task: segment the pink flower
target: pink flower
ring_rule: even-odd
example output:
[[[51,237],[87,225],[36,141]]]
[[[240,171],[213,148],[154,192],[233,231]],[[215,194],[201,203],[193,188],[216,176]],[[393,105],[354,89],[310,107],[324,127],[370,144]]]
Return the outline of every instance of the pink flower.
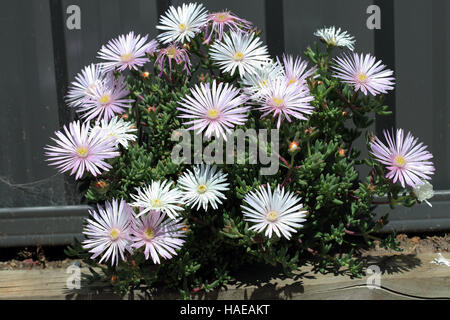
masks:
[[[50,138],[56,142],[57,146],[47,146],[44,148],[48,151],[44,154],[50,158],[46,161],[51,161],[50,165],[57,166],[61,172],[71,171],[70,175],[76,174],[75,179],[81,178],[86,170],[95,176],[101,174],[100,169],[107,171],[112,167],[104,160],[116,157],[120,155],[116,148],[114,139],[105,139],[104,134],[99,131],[91,134],[88,122],[81,126],[79,121],[69,123],[69,129],[64,125],[64,132],[59,131],[55,132],[58,139]]]
[[[90,99],[85,101],[78,109],[77,112],[85,112],[81,117],[87,121],[92,119],[101,120],[105,120],[107,121],[116,115],[124,113],[126,108],[130,108],[130,103],[134,103],[134,99],[125,99],[129,92],[126,88],[126,84],[122,76],[116,79],[111,72],[102,83],[98,84],[90,95]]]
[[[155,264],[160,264],[160,257],[167,259],[171,258],[177,254],[176,250],[180,249],[185,241],[179,238],[185,237],[184,224],[180,222],[181,219],[174,220],[170,219],[164,219],[167,214],[157,211],[150,211],[149,213],[133,220],[132,229],[132,239],[134,242],[132,245],[133,248],[138,248],[145,247],[144,250],[145,259],[148,259],[150,255]]]
[[[315,108],[309,104],[315,99],[310,94],[309,89],[304,85],[295,84],[291,85],[283,78],[277,78],[270,81],[262,93],[254,98],[255,102],[260,106],[256,108],[262,112],[261,118],[273,113],[273,117],[278,117],[277,122],[277,128],[281,126],[281,122],[285,117],[288,122],[291,122],[291,117],[302,120],[307,120],[306,115],[311,114]]]
[[[122,71],[126,69],[132,69],[136,70],[150,60],[146,57],[146,53],[152,54],[156,48],[157,44],[156,40],[151,41],[150,43],[146,43],[148,35],[142,37],[139,35],[135,36],[133,31],[132,31],[126,35],[120,35],[118,38],[110,40],[107,45],[102,47],[98,53],[98,58],[109,61],[101,64],[105,72],[117,70]]]
[[[221,41],[226,27],[230,30],[235,31],[250,31],[252,27],[252,23],[244,19],[238,17],[229,11],[223,11],[209,14],[205,27],[205,43],[209,43],[214,33],[218,33],[218,40]]]
[[[92,250],[88,251],[93,254],[90,259],[94,259],[100,255],[103,255],[99,262],[106,261],[111,258],[111,265],[117,265],[120,255],[121,260],[125,260],[124,252],[128,251],[132,254],[130,233],[131,229],[130,227],[133,219],[133,211],[129,205],[123,200],[119,201],[115,199],[111,203],[106,200],[105,207],[97,205],[98,211],[89,210],[92,219],[86,219],[87,224],[83,231],[87,238],[83,243],[83,248]]]
[[[244,124],[247,120],[247,113],[250,107],[246,106],[240,106],[247,102],[248,97],[239,93],[239,89],[235,88],[227,83],[221,83],[217,84],[215,79],[211,86],[208,82],[207,84],[201,83],[190,90],[192,95],[182,99],[183,102],[178,102],[182,107],[177,108],[181,113],[180,118],[189,118],[194,120],[186,122],[187,125],[193,125],[187,130],[195,130],[199,134],[205,131],[205,135],[209,138],[214,131],[217,136],[221,136],[227,141],[227,134],[231,133],[231,129],[235,126]]]
[[[338,57],[334,60],[337,65],[332,67],[336,72],[334,76],[355,87],[355,91],[361,90],[365,96],[368,92],[374,96],[381,93],[387,93],[388,90],[393,90],[394,82],[393,71],[385,68],[386,66],[381,64],[381,61],[376,62],[376,58],[368,54],[359,56],[355,53],[349,57],[345,53],[342,57]]]
[[[184,62],[184,70],[190,75],[189,69],[191,65],[187,50],[174,43],[165,48],[159,50],[159,52],[155,64],[159,64],[160,70],[160,77],[163,73],[164,69],[164,63],[167,57],[169,65],[169,75],[172,71],[172,60],[174,60],[177,65],[179,65]]]
[[[310,68],[312,69],[307,70],[308,64],[306,61],[302,61],[301,57],[297,57],[294,61],[293,55],[283,55],[284,77],[285,75],[286,80],[289,84],[293,84],[306,85],[306,79],[314,74],[317,68],[316,67]],[[280,60],[277,58],[278,63],[281,64]]]
[[[432,154],[425,150],[427,148],[421,143],[417,144],[418,139],[413,137],[409,132],[405,139],[403,129],[397,129],[395,139],[388,131],[384,130],[384,135],[388,145],[383,144],[377,136],[370,144],[371,152],[375,159],[386,166],[389,171],[386,176],[395,183],[399,180],[402,186],[405,187],[405,183],[414,188],[423,184],[423,180],[430,180],[429,175],[434,174],[435,169],[432,162],[427,160],[433,159]]]

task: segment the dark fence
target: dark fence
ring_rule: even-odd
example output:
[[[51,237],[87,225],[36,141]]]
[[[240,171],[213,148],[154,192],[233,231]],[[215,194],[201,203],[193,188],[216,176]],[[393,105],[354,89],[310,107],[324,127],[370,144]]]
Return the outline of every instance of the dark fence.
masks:
[[[68,84],[82,67],[94,61],[99,47],[112,38],[132,30],[155,37],[158,17],[170,4],[179,5],[186,1],[150,0],[21,0],[2,2],[0,13],[0,32],[3,43],[0,55],[2,63],[1,86],[0,130],[2,139],[0,146],[0,209],[0,246],[34,243],[50,244],[67,243],[73,235],[79,234],[82,212],[86,212],[86,206],[80,206],[80,200],[71,178],[56,173],[55,169],[47,166],[43,156],[43,148],[49,141],[49,137],[73,116],[63,100]],[[396,90],[387,98],[393,114],[378,120],[372,130],[380,133],[383,128],[400,127],[410,130],[428,145],[435,157],[436,173],[433,183],[439,194],[433,200],[433,208],[422,205],[409,209],[394,209],[392,226],[404,230],[433,230],[450,228],[450,173],[450,123],[448,79],[450,72],[449,40],[450,2],[443,0],[375,0],[299,0],[226,0],[203,0],[206,7],[212,11],[226,8],[255,23],[263,32],[263,38],[273,56],[283,53],[302,54],[306,46],[316,41],[313,32],[320,27],[335,25],[347,30],[357,38],[357,52],[372,52],[396,71]],[[369,30],[366,25],[368,17],[367,8],[375,3],[381,10],[381,30]],[[81,30],[66,28],[67,9],[71,5],[77,5],[81,11]],[[22,229],[26,221],[21,219],[27,219],[36,227]],[[379,207],[380,214],[389,208]]]

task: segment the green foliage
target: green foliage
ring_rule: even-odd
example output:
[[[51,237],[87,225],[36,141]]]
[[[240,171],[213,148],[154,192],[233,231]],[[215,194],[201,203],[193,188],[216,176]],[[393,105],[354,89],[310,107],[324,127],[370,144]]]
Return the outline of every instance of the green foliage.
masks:
[[[285,159],[278,173],[272,176],[260,176],[258,165],[242,164],[222,166],[231,184],[225,203],[218,210],[200,211],[188,209],[183,213],[188,234],[185,244],[176,257],[157,266],[145,259],[141,251],[129,256],[116,267],[102,266],[103,275],[93,275],[108,280],[121,294],[143,287],[152,292],[156,290],[178,290],[186,299],[192,291],[208,291],[226,284],[235,272],[245,264],[264,263],[282,267],[288,276],[308,259],[322,272],[344,268],[354,276],[360,275],[364,263],[356,257],[360,249],[373,245],[373,233],[379,231],[387,222],[387,216],[375,222],[373,210],[376,196],[387,196],[387,203],[410,206],[416,202],[415,198],[385,178],[383,167],[369,158],[361,158],[361,151],[354,148],[353,142],[364,133],[368,143],[372,135],[365,130],[372,124],[375,114],[384,115],[389,113],[382,97],[370,98],[355,94],[351,87],[330,76],[331,47],[322,52],[316,44],[314,49],[308,48],[305,54],[318,69],[316,78],[308,80],[315,110],[307,121],[294,121],[280,128],[280,158]],[[171,151],[177,142],[171,140],[172,132],[183,127],[176,109],[181,98],[187,94],[201,72],[207,72],[209,77],[239,85],[235,78],[222,74],[204,53],[208,48],[197,38],[192,41],[191,53],[197,57],[193,77],[187,77],[180,67],[169,77],[166,69],[163,77],[159,77],[159,68],[155,67],[148,78],[142,78],[142,71],[131,72],[127,79],[132,98],[137,101],[125,117],[134,122],[138,130],[138,141],[127,149],[121,149],[122,155],[111,161],[113,169],[92,181],[85,198],[94,203],[116,198],[123,198],[129,201],[136,188],[147,184],[152,180],[168,179],[175,182],[187,165],[171,162]],[[289,240],[275,237],[270,239],[249,229],[249,224],[243,220],[240,205],[245,194],[266,183],[272,186],[280,184],[301,197],[308,214],[307,223]],[[259,112],[253,112],[243,129],[271,128],[276,126],[271,120],[261,119]],[[67,253],[81,257],[93,267],[95,263],[77,242]],[[389,236],[380,243],[386,247],[396,249],[395,236]],[[289,153],[289,144],[292,140],[298,142],[300,149]],[[369,168],[369,177],[359,177],[362,167]]]

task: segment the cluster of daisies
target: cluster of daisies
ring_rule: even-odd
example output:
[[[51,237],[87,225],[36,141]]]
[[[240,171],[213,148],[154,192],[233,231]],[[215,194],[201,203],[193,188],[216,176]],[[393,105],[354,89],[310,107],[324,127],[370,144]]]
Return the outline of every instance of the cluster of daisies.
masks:
[[[171,6],[161,18],[157,29],[162,30],[157,38],[149,41],[148,36],[135,35],[133,31],[110,41],[100,49],[97,56],[101,62],[87,66],[77,75],[68,92],[67,103],[80,115],[81,121],[74,121],[56,133],[55,146],[46,146],[46,155],[51,165],[80,179],[88,172],[95,177],[112,168],[107,160],[120,156],[120,148],[125,148],[136,139],[136,128],[121,117],[133,103],[122,71],[139,70],[156,54],[155,67],[170,80],[176,63],[190,76],[190,43],[200,34],[208,51],[207,56],[221,71],[237,79],[240,87],[214,80],[210,83],[200,83],[193,86],[188,95],[179,102],[179,117],[187,121],[183,124],[198,134],[227,138],[235,126],[244,125],[252,109],[258,110],[262,117],[272,117],[278,129],[284,121],[305,120],[314,111],[313,98],[307,80],[316,78],[317,70],[299,57],[288,55],[272,59],[250,22],[240,18],[229,11],[208,13],[202,4],[190,3],[177,7]],[[172,258],[185,242],[187,226],[183,221],[183,212],[186,207],[196,210],[218,209],[229,189],[227,174],[213,166],[202,164],[185,171],[174,185],[171,181],[152,181],[147,185],[136,189],[129,203],[122,199],[115,199],[91,210],[84,232],[87,238],[82,245],[92,253],[93,260],[101,255],[100,262],[109,261],[114,265],[126,258],[126,252],[143,251],[145,258],[159,264],[161,260]],[[431,153],[410,134],[398,129],[395,135],[385,131],[386,146],[377,136],[370,142],[371,155],[388,169],[386,178],[412,188],[420,201],[425,201],[433,194],[427,181],[434,172]],[[245,220],[251,223],[250,230],[264,233],[269,238],[274,235],[289,239],[308,217],[299,197],[278,185],[273,189],[267,184],[245,196],[241,207]],[[393,72],[371,55],[345,52],[332,60],[332,75],[362,94],[376,96],[394,88]],[[318,30],[315,34],[330,47],[339,47],[353,52],[355,39],[345,31],[331,27]]]
[[[185,241],[187,227],[180,213],[187,207],[197,210],[201,208],[206,212],[210,206],[216,210],[226,197],[224,193],[230,189],[227,180],[227,174],[213,166],[203,164],[194,167],[192,171],[188,169],[178,180],[176,186],[166,180],[162,181],[153,181],[147,186],[136,189],[136,194],[130,195],[134,202],[128,204],[123,199],[106,202],[104,207],[98,205],[97,210],[90,210],[90,217],[87,221],[87,225],[83,232],[87,238],[83,243],[84,248],[93,254],[92,259],[102,256],[99,263],[110,260],[112,265],[117,265],[120,260],[126,260],[126,252],[133,254],[133,249],[142,251],[146,259],[151,258],[154,264],[161,264],[161,258],[169,259],[177,254],[176,250],[180,249]],[[253,224],[249,229],[264,233],[270,238],[274,234],[280,237],[290,238],[307,218],[299,197],[278,186],[274,191],[268,186],[261,186],[257,191],[249,193],[244,199],[245,204],[242,208],[245,219]],[[133,207],[137,209],[137,214]]]

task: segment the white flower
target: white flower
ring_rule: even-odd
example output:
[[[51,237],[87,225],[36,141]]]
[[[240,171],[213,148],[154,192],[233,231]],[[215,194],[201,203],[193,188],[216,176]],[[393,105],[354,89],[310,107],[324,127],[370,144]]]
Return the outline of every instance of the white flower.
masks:
[[[203,164],[200,166],[193,167],[193,172],[188,170],[178,179],[178,184],[183,193],[183,197],[187,205],[193,208],[197,205],[196,211],[202,206],[205,211],[206,211],[210,203],[214,210],[218,208],[217,204],[221,204],[223,202],[219,199],[227,199],[222,192],[229,190],[229,185],[226,181],[227,174],[225,174],[220,170],[216,172],[217,167]]]
[[[242,79],[241,83],[245,88],[245,92],[250,95],[254,97],[260,96],[267,87],[268,83],[274,80],[283,76],[283,68],[279,62],[268,61],[268,62],[263,64],[257,69],[255,74],[246,73]]]
[[[161,42],[165,43],[190,41],[201,29],[206,23],[208,17],[206,9],[202,6],[204,4],[190,3],[178,7],[170,6],[165,15],[160,18],[160,25],[156,26],[156,28],[165,31],[158,36],[158,38]]]
[[[423,179],[423,184],[421,185],[416,186],[413,190],[413,192],[416,196],[418,200],[418,201],[422,202],[424,201],[431,207],[432,207],[431,203],[427,200],[432,198],[434,195],[433,185],[427,181]]]
[[[326,43],[331,46],[346,47],[352,51],[354,50],[354,46],[355,42],[354,37],[349,34],[345,31],[341,32],[341,28],[337,29],[333,26],[325,29],[325,27],[316,31],[314,35],[319,37]]]
[[[304,207],[300,202],[300,198],[290,192],[286,192],[278,185],[274,193],[268,184],[266,189],[262,186],[255,192],[251,192],[245,196],[244,201],[247,205],[241,205],[244,215],[245,220],[256,224],[250,227],[249,230],[255,230],[260,233],[266,228],[265,235],[271,238],[273,231],[279,237],[283,236],[289,240],[292,233],[296,232],[295,228],[301,228],[303,225],[299,223],[306,221],[306,211],[300,210]]]
[[[133,124],[131,122],[127,122],[120,118],[116,116],[109,121],[103,119],[100,124],[93,127],[92,132],[99,130],[104,134],[106,138],[113,138],[116,142],[116,146],[121,145],[126,149],[128,148],[128,141],[135,141],[137,137],[135,133],[138,130],[133,128]]]
[[[184,204],[182,198],[182,194],[178,188],[170,189],[173,183],[166,180],[162,181],[152,181],[150,185],[142,189],[137,187],[136,191],[139,193],[136,195],[131,195],[131,197],[135,202],[130,204],[130,206],[144,208],[138,215],[138,217],[152,210],[166,213],[170,218],[175,219],[178,215],[180,211],[184,210],[180,205]]]
[[[72,82],[68,93],[66,97],[67,104],[71,107],[78,107],[82,105],[85,101],[91,99],[90,95],[93,94],[95,88],[104,81],[105,77],[105,73],[102,72],[101,64],[92,64],[87,66],[79,73],[75,77],[75,81]]]
[[[232,31],[231,30],[230,35],[224,34],[224,42],[216,41],[214,42],[210,49],[210,54],[211,58],[224,72],[228,72],[233,76],[236,70],[237,68],[242,78],[246,73],[255,74],[262,64],[267,63],[269,58],[267,46],[263,45],[261,40],[253,33],[244,33]]]

